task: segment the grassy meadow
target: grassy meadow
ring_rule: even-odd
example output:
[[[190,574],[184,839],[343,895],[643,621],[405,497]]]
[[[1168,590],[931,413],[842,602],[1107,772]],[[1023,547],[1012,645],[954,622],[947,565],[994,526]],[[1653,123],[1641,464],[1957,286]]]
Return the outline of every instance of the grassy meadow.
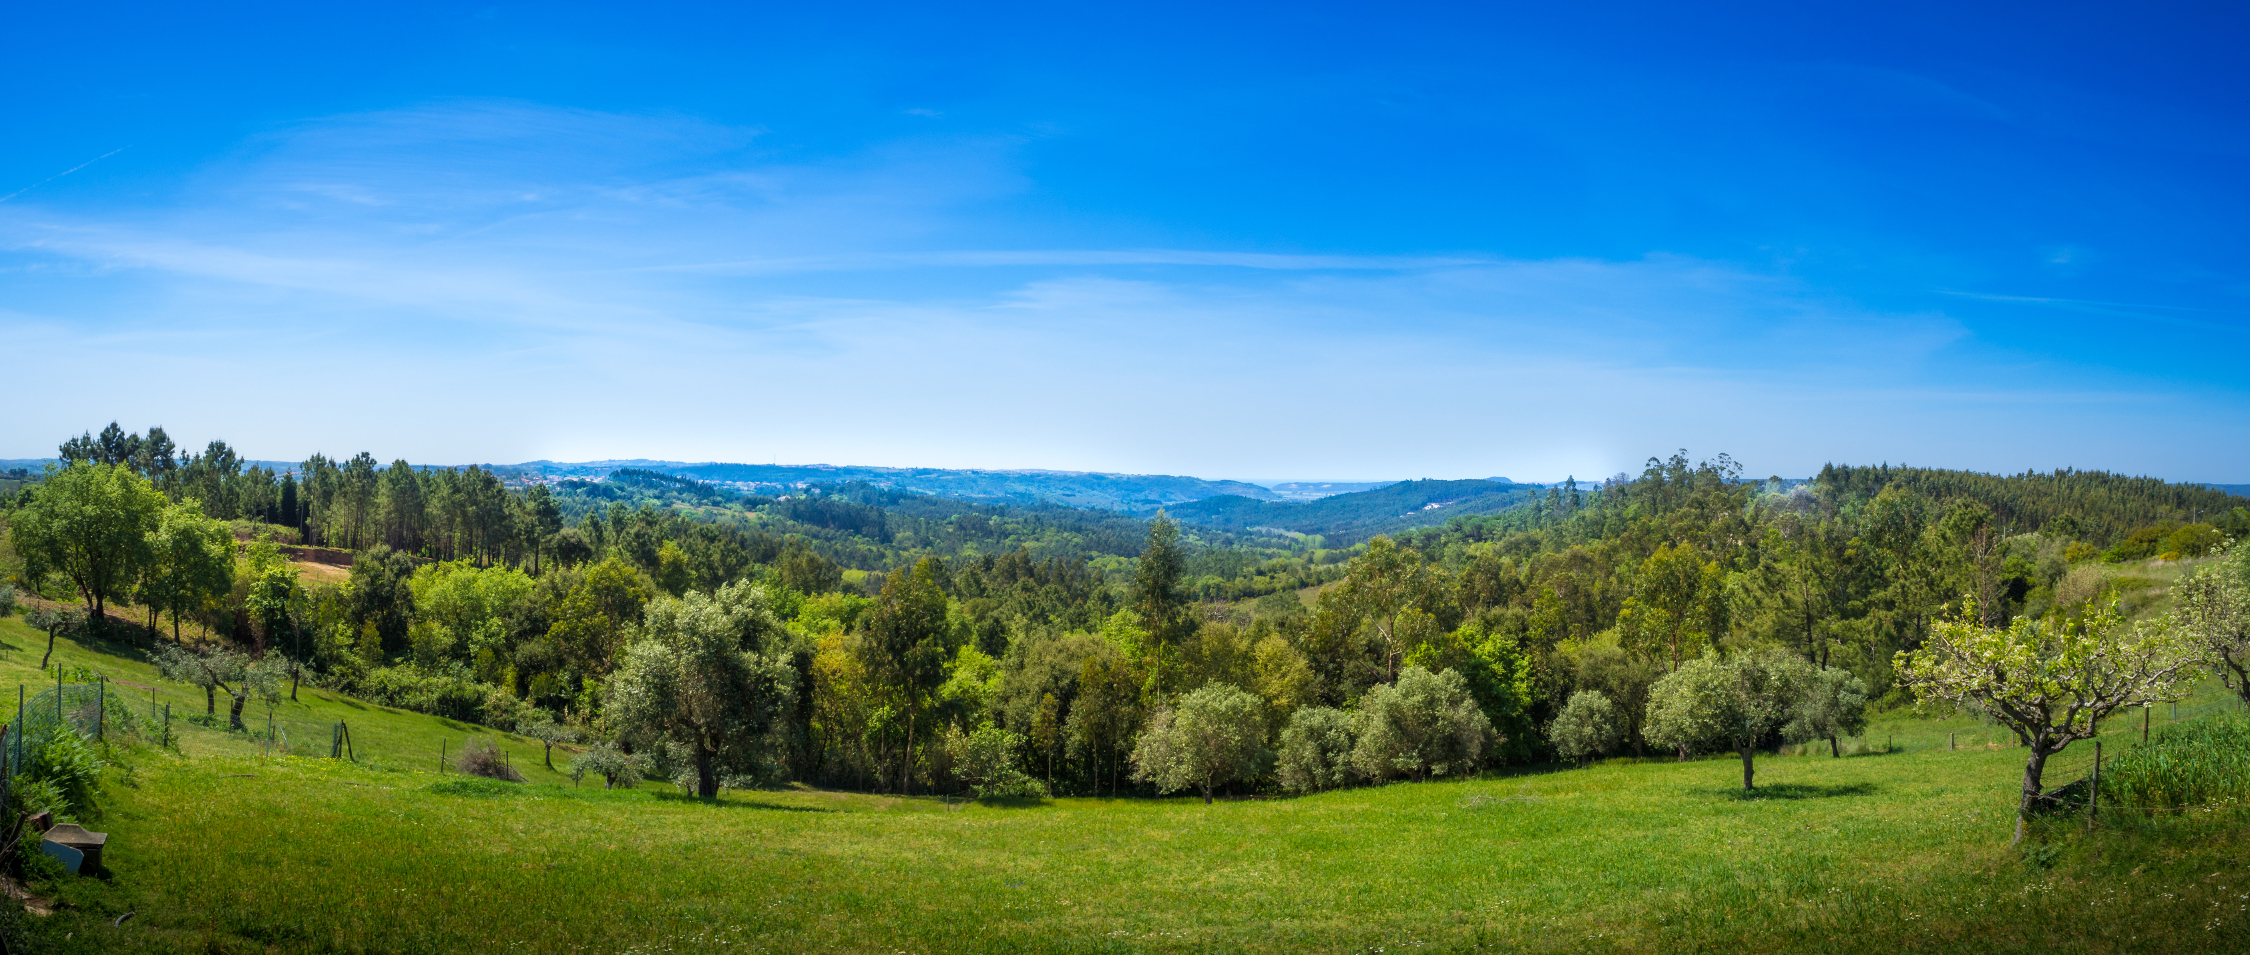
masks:
[[[1756,795],[1741,792],[1737,761],[1630,761],[1273,799],[1068,799],[1004,805],[794,789],[727,793],[713,804],[684,798],[662,785],[612,792],[576,786],[538,767],[538,744],[498,737],[533,782],[516,786],[436,772],[436,748],[478,729],[307,690],[281,717],[352,722],[361,762],[266,754],[252,737],[181,724],[179,753],[140,748],[108,776],[108,807],[92,827],[110,833],[109,880],[74,879],[38,886],[62,905],[34,928],[42,943],[59,952],[1313,952],[2250,951],[2250,841],[2236,816],[2113,823],[2089,836],[2078,817],[2049,824],[2029,852],[2006,846],[2021,755],[1976,721],[1897,718],[1879,722],[1850,756],[1797,755],[1762,758]],[[155,681],[145,664],[63,641],[56,661],[157,688],[159,701],[200,713],[200,694]],[[42,636],[13,620],[0,622],[0,678],[35,683]],[[2071,779],[2091,758],[2075,749],[2058,759],[2050,785]],[[2117,727],[2115,747],[2138,739],[2138,720]]]

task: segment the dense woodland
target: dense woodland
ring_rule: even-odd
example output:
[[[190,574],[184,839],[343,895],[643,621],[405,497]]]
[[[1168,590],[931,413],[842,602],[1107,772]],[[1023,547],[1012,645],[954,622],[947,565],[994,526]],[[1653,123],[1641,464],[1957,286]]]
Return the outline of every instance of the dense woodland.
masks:
[[[1859,701],[1905,702],[1894,660],[1966,612],[1987,626],[2117,602],[2126,614],[2156,598],[2109,569],[2134,561],[2195,559],[2250,530],[2246,500],[2207,488],[2077,470],[2003,477],[1924,469],[1829,466],[1810,482],[1747,479],[1727,456],[1696,464],[1683,452],[1597,485],[1505,489],[1514,505],[1326,550],[1321,539],[1039,504],[985,505],[851,483],[754,496],[655,471],[623,469],[605,479],[511,488],[490,472],[316,456],[284,474],[246,465],[222,441],[183,455],[158,428],[136,436],[115,426],[63,444],[64,467],[23,485],[8,504],[0,570],[22,590],[77,603],[77,625],[165,649],[169,671],[239,709],[252,679],[309,681],[375,700],[584,745],[584,769],[623,783],[651,772],[699,789],[793,780],[874,790],[1111,791],[1330,786],[1469,770],[1482,765],[1710,747],[1661,724],[1665,678],[1719,658],[1781,661]],[[1850,734],[1852,717],[1764,728],[1756,745]],[[1177,747],[1215,725],[1239,752],[1218,764]],[[315,548],[349,553],[349,574],[308,575]],[[63,547],[63,526],[101,546]]]

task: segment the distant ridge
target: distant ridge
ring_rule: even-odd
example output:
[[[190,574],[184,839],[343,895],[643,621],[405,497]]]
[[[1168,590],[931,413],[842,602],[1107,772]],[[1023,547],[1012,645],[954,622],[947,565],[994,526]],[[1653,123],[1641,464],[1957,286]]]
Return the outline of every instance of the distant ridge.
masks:
[[[859,483],[950,498],[1052,502],[1071,506],[1123,510],[1146,510],[1230,494],[1255,500],[1279,500],[1281,495],[1247,482],[1168,475],[1149,475],[1034,469],[971,469],[903,468],[818,464],[792,465],[614,459],[589,462],[538,461],[489,467],[499,474],[529,478],[600,478],[619,468],[637,468],[746,489],[781,489],[813,484]]]
[[[1491,513],[1519,505],[1545,489],[1540,485],[1482,480],[1421,480],[1399,482],[1374,489],[1325,497],[1311,501],[1260,501],[1237,496],[1214,497],[1168,509],[1169,515],[1181,521],[1237,532],[1262,528],[1328,537],[1328,546],[1347,546],[1375,535],[1442,523],[1457,515]]]

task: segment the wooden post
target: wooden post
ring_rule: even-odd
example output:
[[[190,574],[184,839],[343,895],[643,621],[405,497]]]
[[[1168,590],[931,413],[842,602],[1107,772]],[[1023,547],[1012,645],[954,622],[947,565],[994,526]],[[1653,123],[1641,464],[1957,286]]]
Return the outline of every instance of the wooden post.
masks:
[[[1949,739],[1948,750],[1951,751],[1957,750],[1956,737],[1955,733],[1949,732]]]
[[[2149,741],[2150,731],[2150,726],[2152,718],[2152,706],[2144,706],[2144,730],[2143,739],[2144,745]]]
[[[97,677],[97,740],[106,740],[106,682],[102,677]]]
[[[2097,739],[2094,744],[2095,752],[2095,758],[2089,793],[2089,804],[2088,828],[2091,832],[2095,826],[2098,813],[2098,806],[2101,764],[2102,760],[2101,743]]]
[[[447,741],[441,738],[441,755],[438,767],[440,773],[443,774],[445,770]]]

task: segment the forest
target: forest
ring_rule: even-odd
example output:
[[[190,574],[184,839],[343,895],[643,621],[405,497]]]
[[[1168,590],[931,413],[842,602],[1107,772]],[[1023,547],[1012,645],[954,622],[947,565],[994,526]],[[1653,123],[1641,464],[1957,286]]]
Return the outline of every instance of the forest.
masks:
[[[256,684],[305,685],[578,746],[577,770],[622,785],[646,775],[701,793],[789,781],[868,791],[1068,794],[1314,790],[1600,756],[1740,752],[1749,786],[1753,752],[1819,739],[1835,747],[1877,710],[1941,694],[1918,656],[2018,621],[2054,620],[2106,634],[2168,605],[2164,586],[2130,567],[2205,559],[2250,529],[2250,501],[2209,488],[2083,470],[1998,476],[1916,468],[1829,466],[1809,481],[1747,478],[1727,455],[1696,463],[1683,451],[1596,485],[1499,486],[1508,506],[1325,547],[1326,540],[1043,503],[978,503],[856,483],[798,487],[770,497],[649,470],[512,488],[489,471],[313,456],[284,473],[248,466],[222,441],[185,455],[158,428],[132,435],[115,426],[62,444],[63,466],[29,478],[6,504],[0,570],[13,588],[64,607],[42,619],[49,632],[100,631],[150,647],[171,677],[202,687],[209,719],[237,724]],[[1713,701],[1754,682],[1775,687],[1734,730],[1712,729]],[[1308,504],[1338,515],[1389,513],[1412,483]]]

